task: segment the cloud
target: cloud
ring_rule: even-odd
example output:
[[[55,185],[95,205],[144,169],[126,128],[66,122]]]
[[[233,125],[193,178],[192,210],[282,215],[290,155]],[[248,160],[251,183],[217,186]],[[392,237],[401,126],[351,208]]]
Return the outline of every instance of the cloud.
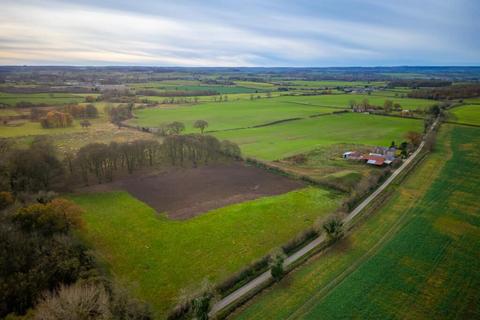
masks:
[[[442,31],[442,20],[437,17],[443,13],[463,14],[463,10],[444,4],[437,7],[434,2],[425,1],[434,14],[425,14],[425,22],[418,22],[421,9],[415,10],[414,3],[408,8],[383,2],[379,5],[376,1],[341,1],[336,5],[325,0],[323,8],[302,3],[297,5],[279,1],[248,2],[203,2],[179,1],[174,4],[154,1],[118,2],[103,1],[91,2],[87,0],[74,3],[63,2],[25,1],[5,1],[0,17],[0,64],[143,65],[208,66],[270,66],[279,65],[292,66],[361,65],[400,64],[417,61],[430,64],[465,64],[479,63],[476,57],[479,47],[466,40],[465,33],[474,32],[476,27],[466,19],[459,23],[445,23],[449,27],[448,32],[435,32],[435,27]],[[345,10],[342,14],[338,14],[338,7],[347,8],[348,2],[354,10]],[[369,19],[364,13],[369,10],[376,10]],[[455,38],[455,30],[463,34]]]

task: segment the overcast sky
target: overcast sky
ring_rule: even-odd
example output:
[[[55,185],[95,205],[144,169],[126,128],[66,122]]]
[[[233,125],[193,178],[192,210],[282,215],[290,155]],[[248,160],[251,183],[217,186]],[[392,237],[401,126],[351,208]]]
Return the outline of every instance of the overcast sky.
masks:
[[[208,0],[84,0],[74,1],[0,0],[0,65],[140,65],[163,66],[387,66],[398,65],[480,65],[480,0],[475,0],[274,0],[230,1]]]

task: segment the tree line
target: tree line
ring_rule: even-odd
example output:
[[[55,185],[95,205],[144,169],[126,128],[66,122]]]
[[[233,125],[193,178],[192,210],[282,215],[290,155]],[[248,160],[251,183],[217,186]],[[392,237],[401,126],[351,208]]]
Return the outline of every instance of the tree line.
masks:
[[[197,134],[179,135],[166,136],[162,144],[156,139],[137,140],[130,142],[93,143],[83,146],[75,153],[66,153],[61,160],[50,140],[46,137],[36,137],[28,148],[15,148],[8,139],[0,139],[0,150],[2,154],[0,161],[0,191],[10,191],[15,194],[37,192],[41,190],[64,190],[69,185],[80,183],[87,184],[94,182],[101,183],[112,181],[116,173],[124,172],[131,173],[139,169],[157,166],[195,166],[234,159],[240,159],[241,155],[240,148],[235,143],[228,141],[220,141],[213,136]]]
[[[468,98],[476,97],[480,96],[480,84],[466,84],[464,85],[452,85],[447,87],[443,87],[424,89],[415,90],[409,93],[407,97],[414,98],[420,98],[440,100],[446,100]]]

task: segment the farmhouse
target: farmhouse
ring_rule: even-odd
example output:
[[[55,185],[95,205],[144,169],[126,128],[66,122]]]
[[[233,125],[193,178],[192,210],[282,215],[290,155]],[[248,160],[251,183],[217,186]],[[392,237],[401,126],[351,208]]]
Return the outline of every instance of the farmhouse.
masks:
[[[395,160],[395,156],[396,148],[394,147],[375,147],[372,153],[371,151],[368,155],[359,153],[358,151],[348,151],[343,154],[343,158],[349,160],[364,160],[367,164],[372,165],[378,166],[389,165]]]

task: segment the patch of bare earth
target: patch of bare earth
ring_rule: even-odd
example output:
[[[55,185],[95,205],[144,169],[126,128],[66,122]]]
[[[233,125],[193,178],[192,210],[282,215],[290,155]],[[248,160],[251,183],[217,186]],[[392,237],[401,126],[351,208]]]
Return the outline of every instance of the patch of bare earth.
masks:
[[[94,186],[87,189],[91,191],[125,190],[138,199],[146,203],[158,212],[165,212],[169,218],[177,220],[184,220],[206,212],[210,210],[245,201],[267,196],[282,194],[306,186],[303,182],[275,174],[256,167],[239,162],[224,164],[217,164],[192,168],[177,168],[151,174],[137,174],[119,179],[113,183]]]

